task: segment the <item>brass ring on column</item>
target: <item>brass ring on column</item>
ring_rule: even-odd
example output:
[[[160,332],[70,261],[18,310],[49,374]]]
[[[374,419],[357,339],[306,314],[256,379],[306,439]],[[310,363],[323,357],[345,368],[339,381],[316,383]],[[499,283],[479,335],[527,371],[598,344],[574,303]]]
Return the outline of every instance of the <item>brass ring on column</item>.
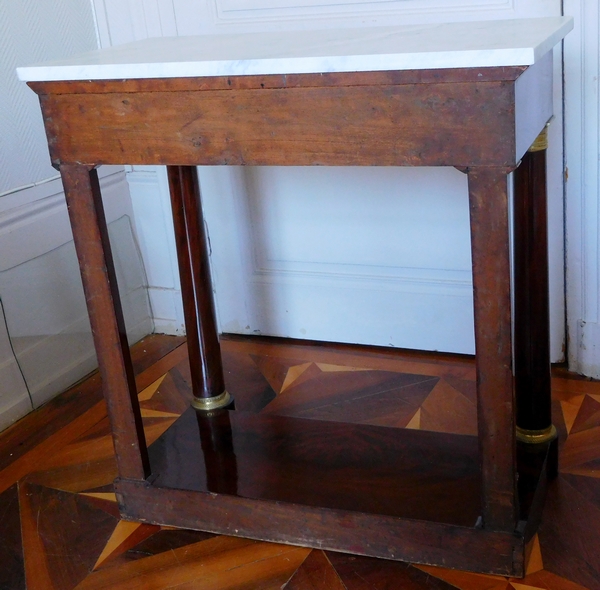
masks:
[[[196,410],[209,411],[225,407],[231,403],[231,395],[225,390],[224,392],[216,396],[205,398],[201,398],[193,397],[191,404]]]
[[[536,139],[530,147],[528,151],[530,152],[545,151],[548,147],[548,130],[549,124],[547,124],[537,137]]]
[[[516,437],[518,441],[529,444],[539,444],[548,442],[554,440],[557,436],[557,431],[554,425],[550,425],[548,428],[537,430],[530,430],[521,428],[517,426],[516,429]]]

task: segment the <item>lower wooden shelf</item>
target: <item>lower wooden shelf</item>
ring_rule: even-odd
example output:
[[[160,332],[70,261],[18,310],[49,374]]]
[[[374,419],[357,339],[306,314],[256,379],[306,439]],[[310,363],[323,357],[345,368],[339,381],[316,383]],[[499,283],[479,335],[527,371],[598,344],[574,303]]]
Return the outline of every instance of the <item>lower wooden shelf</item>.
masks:
[[[490,531],[480,527],[480,480],[477,437],[231,411],[222,411],[209,418],[203,418],[190,408],[150,448],[152,475],[146,482],[117,479],[116,488],[123,516],[133,520],[347,552],[384,558],[514,576],[522,576],[526,543],[534,532],[545,492],[548,447],[542,452],[519,451],[521,522],[514,533]]]

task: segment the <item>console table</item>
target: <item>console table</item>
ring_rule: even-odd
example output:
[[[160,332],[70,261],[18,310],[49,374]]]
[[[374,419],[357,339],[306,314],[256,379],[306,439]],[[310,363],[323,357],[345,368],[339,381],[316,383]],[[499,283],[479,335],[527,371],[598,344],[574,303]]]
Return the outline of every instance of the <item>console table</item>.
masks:
[[[516,576],[523,575],[528,544],[539,521],[547,481],[557,470],[556,432],[551,423],[545,184],[545,127],[552,115],[552,49],[573,26],[569,17],[524,20],[203,37],[151,39],[18,70],[40,98],[52,161],[62,175],[101,372],[119,470],[115,486],[123,518],[388,558]],[[239,413],[225,390],[195,165],[223,165],[301,165],[454,166],[468,175],[472,248],[477,375],[478,437],[451,436],[428,432]],[[193,406],[150,449],[146,446],[95,166],[104,164],[164,164],[168,167],[194,394]],[[481,504],[462,507],[459,492],[473,489]],[[515,171],[513,216],[509,215],[508,174]],[[511,307],[511,260],[514,267],[514,303]]]

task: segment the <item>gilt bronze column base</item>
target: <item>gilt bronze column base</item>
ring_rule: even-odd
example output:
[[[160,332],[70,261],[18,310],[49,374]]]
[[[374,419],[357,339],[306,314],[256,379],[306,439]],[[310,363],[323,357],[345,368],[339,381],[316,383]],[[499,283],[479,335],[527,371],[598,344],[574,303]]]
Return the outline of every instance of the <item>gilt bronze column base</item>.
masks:
[[[207,412],[229,407],[230,405],[232,410],[234,401],[231,395],[226,390],[216,396],[204,398],[200,398],[194,397],[191,403],[192,407],[201,411]]]

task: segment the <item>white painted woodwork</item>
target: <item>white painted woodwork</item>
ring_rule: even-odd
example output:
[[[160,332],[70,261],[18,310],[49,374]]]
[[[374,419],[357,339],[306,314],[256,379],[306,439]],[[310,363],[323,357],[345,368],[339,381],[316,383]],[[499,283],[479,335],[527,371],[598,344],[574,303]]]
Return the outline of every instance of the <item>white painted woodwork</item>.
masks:
[[[145,266],[148,293],[156,332],[180,335],[185,334],[183,313],[175,244],[172,226],[172,217],[165,169],[152,166],[129,167],[128,179],[136,229],[142,257]]]
[[[217,311],[221,330],[242,333],[263,333],[285,336],[470,353],[474,352],[466,178],[454,169],[230,168],[206,167],[199,170],[211,248]],[[365,2],[322,0],[173,0],[94,0],[102,47],[155,36],[241,33],[365,27],[561,16],[560,0],[398,0]],[[554,50],[554,118],[550,129],[549,204],[552,360],[563,359],[564,325],[562,122],[562,86],[561,49]],[[165,265],[165,254],[156,258],[151,247],[141,246],[153,289],[163,297],[163,330],[181,331],[181,306],[174,275],[175,258]],[[165,209],[164,170],[134,169],[129,175],[134,201],[157,212]],[[172,244],[171,227],[149,223],[146,234],[163,244]],[[148,183],[153,174],[157,185],[151,189]],[[160,194],[161,204],[149,205]]]
[[[0,14],[0,299],[0,431],[95,368],[95,358],[75,256],[72,248],[70,228],[61,184],[56,171],[51,166],[38,98],[17,76],[15,68],[27,63],[60,58],[96,48],[98,40],[91,3],[87,0],[57,0],[53,2],[34,0],[1,3]],[[100,171],[104,196],[115,244],[117,272],[120,279],[129,337],[135,341],[153,330],[140,257],[134,242],[133,215],[127,182],[122,168],[108,167]]]
[[[565,67],[566,165],[568,178],[566,182],[567,244],[567,309],[569,344],[569,365],[571,369],[595,378],[600,378],[600,144],[600,10],[597,2],[585,2],[581,0],[565,0],[565,10],[575,17],[576,26],[565,42]]]

